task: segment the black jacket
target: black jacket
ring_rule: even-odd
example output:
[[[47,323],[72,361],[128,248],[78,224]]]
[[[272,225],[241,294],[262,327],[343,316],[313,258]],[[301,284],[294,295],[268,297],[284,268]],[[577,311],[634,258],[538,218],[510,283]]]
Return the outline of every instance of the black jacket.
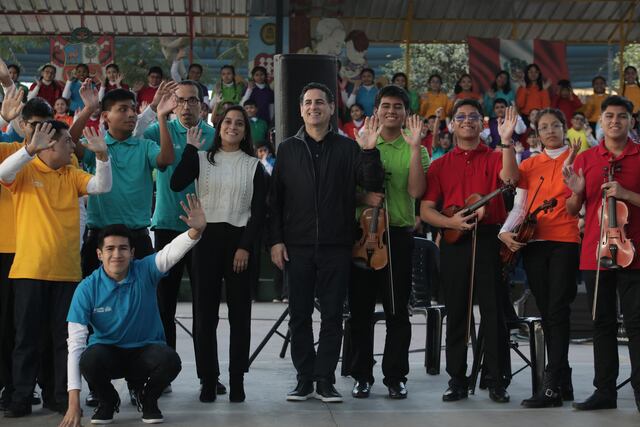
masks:
[[[381,188],[384,176],[379,151],[375,149],[362,151],[356,142],[331,131],[326,135],[322,144],[318,174],[315,173],[312,155],[305,138],[310,138],[302,127],[296,135],[283,141],[278,148],[277,158],[271,181],[268,199],[269,219],[269,244],[284,243],[288,245],[353,245],[357,186],[369,191],[376,191]]]

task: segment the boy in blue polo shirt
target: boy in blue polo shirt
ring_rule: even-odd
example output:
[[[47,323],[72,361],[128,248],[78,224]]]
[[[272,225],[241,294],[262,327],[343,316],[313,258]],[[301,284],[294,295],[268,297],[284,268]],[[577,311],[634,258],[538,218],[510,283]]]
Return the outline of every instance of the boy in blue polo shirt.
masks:
[[[68,379],[69,407],[60,427],[80,426],[81,417],[79,397],[81,386],[81,373],[92,385],[99,401],[99,405],[91,420],[91,424],[107,424],[113,421],[113,413],[119,410],[120,398],[111,383],[112,379],[127,377],[134,384],[138,402],[143,414],[142,421],[146,423],[163,423],[163,417],[156,402],[163,390],[181,371],[181,363],[178,354],[165,343],[165,337],[157,306],[156,293],[157,283],[199,240],[206,225],[205,215],[198,199],[193,195],[187,195],[187,205],[181,203],[186,215],[179,216],[190,228],[164,247],[161,251],[139,260],[134,260],[134,250],[131,245],[131,232],[123,225],[112,225],[104,228],[99,239],[97,253],[103,265],[81,282],[75,291],[67,317],[69,334]],[[87,346],[88,328],[89,324],[94,329]]]

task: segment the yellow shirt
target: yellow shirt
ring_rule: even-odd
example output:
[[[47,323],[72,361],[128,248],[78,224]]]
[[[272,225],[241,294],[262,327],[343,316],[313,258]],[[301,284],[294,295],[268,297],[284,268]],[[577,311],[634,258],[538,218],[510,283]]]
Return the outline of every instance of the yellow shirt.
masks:
[[[623,96],[633,103],[634,107],[633,108],[633,113],[637,113],[640,109],[640,87],[635,84],[626,84],[624,88]]]
[[[15,221],[15,216],[11,194],[6,188],[0,186],[0,253],[15,253],[15,242],[16,238]],[[0,163],[17,151],[24,145],[22,143],[15,142],[11,143],[0,143]]]
[[[567,132],[567,139],[572,140],[579,140],[581,145],[580,148],[579,153],[587,150],[591,147],[587,140],[587,136],[585,130],[577,130],[571,127]]]
[[[15,209],[17,237],[15,258],[8,277],[14,279],[30,279],[54,281],[77,282],[81,280],[80,257],[79,212],[78,197],[87,194],[87,186],[91,175],[71,165],[65,166],[57,170],[52,169],[37,157],[32,161],[24,166],[12,184],[5,184],[13,194],[13,200]]]
[[[601,113],[601,104],[609,95],[605,93],[601,94],[595,94],[588,97],[585,103],[582,108],[583,113],[584,112],[585,116],[590,123],[594,123],[598,121],[600,117]]]
[[[445,115],[449,115],[449,99],[447,95],[443,92],[436,94],[429,91],[423,95],[420,104],[420,114],[423,118],[427,118],[435,114],[436,110],[442,106]]]

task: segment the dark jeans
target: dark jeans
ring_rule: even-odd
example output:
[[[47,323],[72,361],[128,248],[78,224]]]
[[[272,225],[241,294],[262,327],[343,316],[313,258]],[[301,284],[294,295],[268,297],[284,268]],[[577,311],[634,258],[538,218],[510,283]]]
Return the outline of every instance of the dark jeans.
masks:
[[[12,354],[14,346],[15,329],[14,326],[14,300],[13,281],[7,277],[15,255],[11,253],[0,253],[0,390],[4,390],[0,398],[9,400],[13,391],[12,368]]]
[[[548,360],[547,370],[552,379],[558,384],[563,372],[569,368],[568,355],[570,335],[570,306],[576,295],[576,277],[579,261],[579,245],[574,243],[547,241],[531,242],[522,249],[523,261],[531,291],[536,299],[536,304],[541,313],[542,323],[547,350]]]
[[[167,343],[171,348],[176,349],[176,330],[175,317],[178,294],[182,279],[184,269],[185,265],[190,278],[192,277],[191,270],[191,251],[189,251],[181,260],[170,269],[167,275],[161,279],[157,287],[157,291],[158,307],[166,338]],[[156,253],[163,248],[181,233],[173,230],[155,229],[155,247]]]
[[[97,256],[97,247],[100,229],[91,229],[87,228],[83,238],[84,243],[81,250],[81,265],[83,278],[93,273],[101,264]],[[148,255],[154,253],[153,247],[147,229],[140,229],[138,230],[132,230],[132,246],[135,250],[134,255],[135,259],[141,259]]]
[[[39,371],[41,356],[46,339],[51,339],[54,371],[54,396],[57,403],[67,401],[67,324],[66,319],[70,304],[77,284],[68,282],[58,282],[24,279],[14,279],[14,286],[15,295],[14,318],[16,331],[13,355],[13,371],[14,391],[12,400],[17,403],[29,402]]]
[[[595,375],[593,383],[599,393],[612,397],[617,397],[616,382],[619,371],[618,344],[617,339],[617,302],[616,289],[619,293],[620,305],[628,338],[628,345],[631,364],[631,383],[636,394],[640,392],[640,270],[628,270],[622,269],[617,271],[611,270],[601,270],[598,291],[596,318],[594,325],[594,363]],[[592,307],[594,292],[596,271],[583,271],[583,277],[586,283],[589,303]]]
[[[381,293],[386,322],[386,335],[382,368],[385,384],[401,381],[406,382],[409,369],[408,351],[411,339],[411,324],[409,319],[408,302],[411,291],[413,238],[410,230],[391,226],[390,233],[395,315],[392,314],[392,305],[389,278],[389,266],[377,271],[363,269],[353,265],[349,294],[350,317],[349,321],[352,339],[352,358],[351,375],[355,380],[374,382],[373,373],[373,325],[372,320],[378,292]]]
[[[289,305],[292,361],[297,371],[298,381],[326,380],[335,383],[335,373],[341,346],[343,305],[350,277],[351,261],[351,248],[347,246],[289,246],[287,250],[290,261],[286,263],[285,272],[289,286]],[[321,319],[318,347],[315,351],[312,324],[312,316],[314,309],[314,300],[317,296],[320,305]]]
[[[475,270],[475,278],[474,295],[480,307],[482,333],[484,337],[484,359],[494,386],[506,386],[509,367],[504,365],[508,353],[508,335],[505,322],[503,306],[506,290],[501,277],[501,268],[499,254],[498,226],[490,225],[480,225],[478,229]],[[467,328],[469,283],[471,264],[471,233],[454,244],[449,244],[442,240],[441,245],[441,271],[447,311],[446,348],[446,359],[447,371],[451,377],[450,386],[466,387],[468,383],[467,372],[467,354],[468,344],[465,340]]]
[[[157,344],[152,344],[137,348],[123,348],[111,345],[97,344],[88,347],[82,354],[80,361],[80,370],[85,379],[92,384],[99,400],[109,401],[114,391],[110,380],[127,377],[137,391],[144,387],[145,395],[151,398],[158,398],[162,392],[177,376],[181,369],[181,361],[177,353],[167,345]]]
[[[192,249],[193,275],[192,289],[193,293],[193,331],[197,374],[203,383],[215,384],[220,373],[216,332],[219,320],[219,309],[223,279],[226,292],[230,330],[230,345],[229,372],[233,375],[248,372],[251,328],[251,302],[250,277],[251,261],[248,269],[238,274],[233,271],[233,260],[244,229],[224,223],[208,223],[199,243]],[[250,257],[257,255],[252,253]]]

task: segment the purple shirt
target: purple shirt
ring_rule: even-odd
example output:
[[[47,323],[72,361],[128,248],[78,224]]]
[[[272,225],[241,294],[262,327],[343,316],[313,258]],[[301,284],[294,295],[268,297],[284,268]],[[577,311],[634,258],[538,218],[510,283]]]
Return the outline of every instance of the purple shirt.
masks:
[[[272,89],[267,85],[261,89],[256,85],[253,89],[248,99],[255,102],[258,110],[256,116],[263,120],[267,123],[271,123],[270,110],[270,105],[274,103],[274,93]]]

